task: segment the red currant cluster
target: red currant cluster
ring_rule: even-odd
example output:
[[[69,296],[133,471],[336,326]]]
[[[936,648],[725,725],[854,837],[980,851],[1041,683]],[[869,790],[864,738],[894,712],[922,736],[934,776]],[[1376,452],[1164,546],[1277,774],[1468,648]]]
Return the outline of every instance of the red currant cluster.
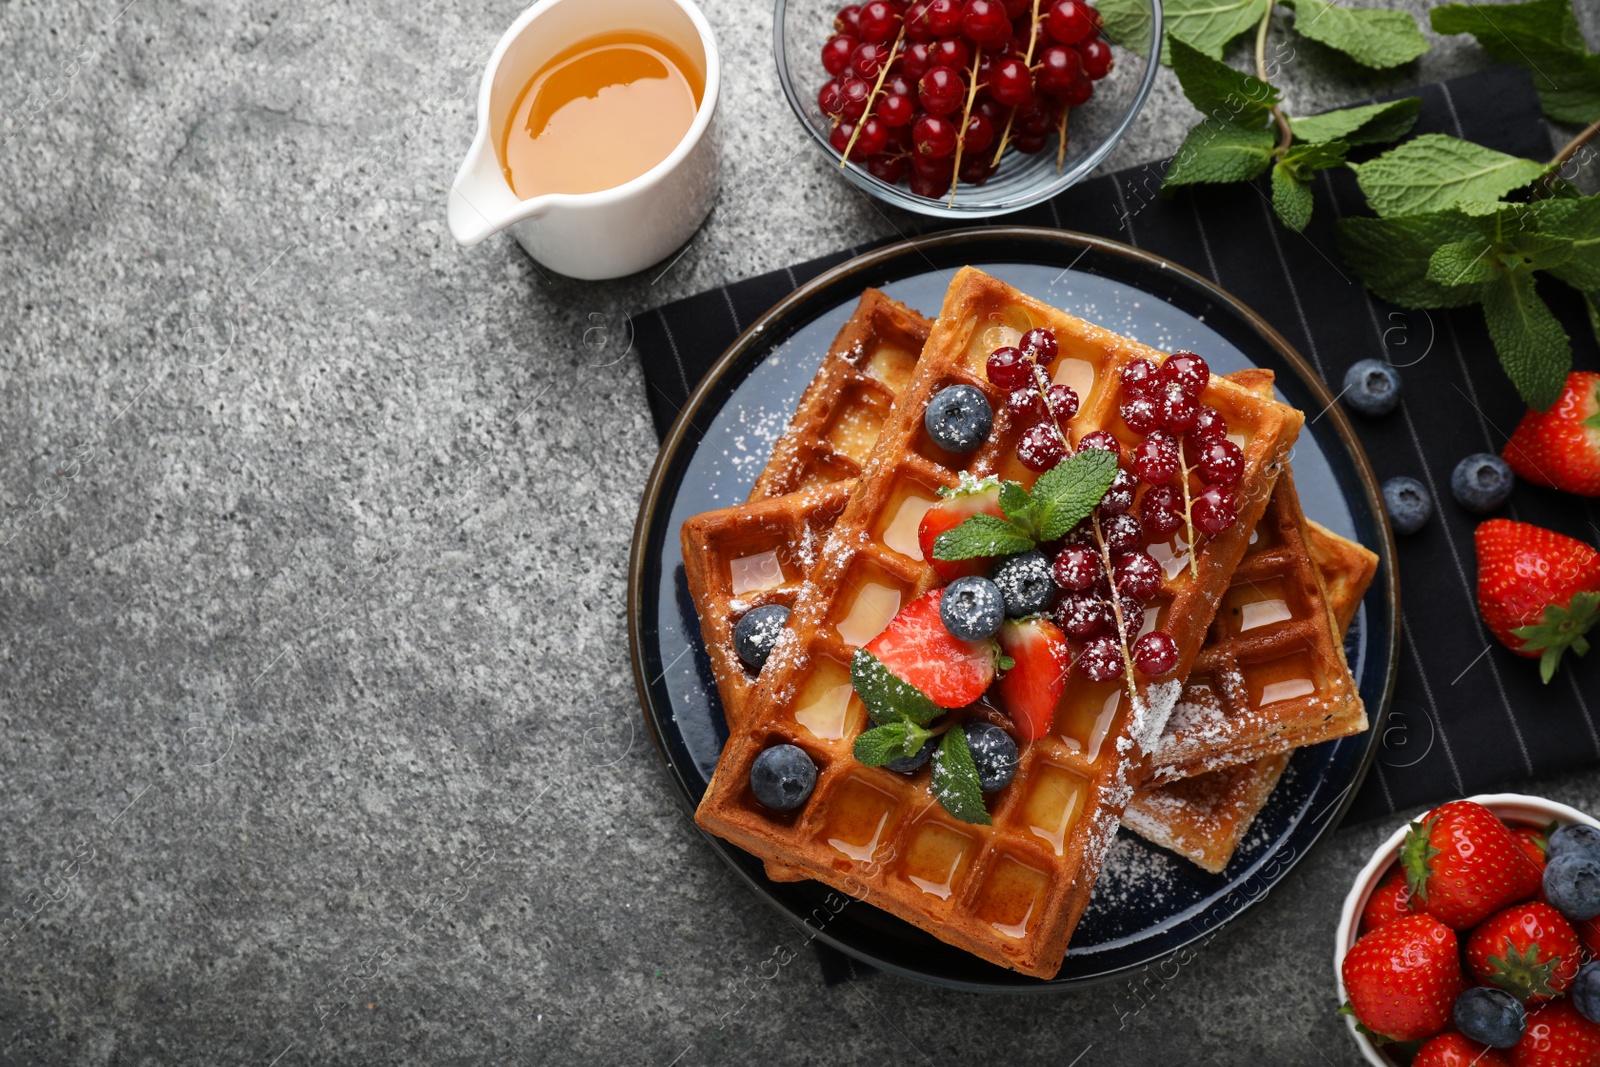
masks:
[[[1100,14],[1084,0],[872,0],[842,8],[835,19],[835,33],[822,48],[822,64],[831,78],[818,92],[818,106],[834,123],[829,142],[849,160],[861,163],[877,178],[895,184],[907,181],[915,194],[936,200],[950,191],[955,181],[981,185],[995,173],[1007,144],[1031,155],[1044,150],[1053,131],[1060,134],[1059,160],[1065,157],[1067,110],[1090,100],[1094,83],[1113,69],[1111,46],[1099,35]]]

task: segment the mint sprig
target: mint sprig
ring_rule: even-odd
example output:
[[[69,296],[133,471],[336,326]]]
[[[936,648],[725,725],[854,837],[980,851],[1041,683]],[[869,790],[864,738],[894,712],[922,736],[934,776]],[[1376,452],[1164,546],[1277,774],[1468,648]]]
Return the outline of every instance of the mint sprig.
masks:
[[[1387,69],[1410,62],[1428,51],[1430,47],[1411,15],[1403,11],[1380,8],[1347,8],[1321,0],[1282,0],[1295,14],[1294,28],[1301,35],[1341,52],[1364,66],[1375,69]]]
[[[1015,482],[1003,482],[1000,488],[1000,504],[1005,517],[977,514],[935,538],[932,555],[941,562],[1017,554],[1066,535],[1093,512],[1117,475],[1117,459],[1112,453],[1093,449],[1077,453],[1040,476],[1030,491]]]
[[[853,655],[850,669],[852,686],[875,724],[906,722],[924,726],[946,711],[918,688],[897,677],[874,655],[863,648],[858,648]]]
[[[932,790],[935,797],[948,813],[961,821],[981,825],[992,825],[992,820],[985,807],[979,776],[964,731],[957,726],[947,730],[932,757]]]
[[[1392,143],[1409,133],[1419,115],[1422,101],[1420,97],[1409,97],[1389,102],[1331,111],[1304,118],[1289,118],[1290,126],[1297,140],[1309,143],[1342,141],[1351,146]]]
[[[1381,216],[1413,215],[1452,208],[1469,201],[1493,201],[1514,190],[1525,187],[1545,174],[1547,166],[1443,134],[1424,134],[1364,164],[1350,165],[1370,207]]]
[[[932,735],[931,731],[914,722],[896,721],[876,726],[861,733],[854,742],[853,751],[855,758],[866,766],[882,766],[897,759],[914,757]]]

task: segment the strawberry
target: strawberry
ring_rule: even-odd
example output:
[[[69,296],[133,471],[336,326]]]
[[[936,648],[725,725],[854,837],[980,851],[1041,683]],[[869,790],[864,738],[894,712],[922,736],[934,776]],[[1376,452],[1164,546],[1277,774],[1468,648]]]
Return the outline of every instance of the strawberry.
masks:
[[[1574,928],[1590,958],[1600,958],[1600,916],[1591,919],[1576,923]]]
[[[1508,825],[1510,831],[1524,851],[1542,872],[1547,862],[1548,828],[1542,829],[1524,825]]]
[[[1517,474],[1533,483],[1584,496],[1600,496],[1600,372],[1573,372],[1568,377],[1561,397],[1545,412],[1530,410],[1523,418],[1503,451],[1503,457]]]
[[[953,489],[946,488],[939,491],[940,499],[924,514],[918,529],[918,539],[923,559],[932,566],[943,583],[947,584],[957,577],[986,574],[991,561],[987,558],[956,561],[942,561],[934,558],[934,542],[939,535],[954,528],[973,515],[984,514],[1004,517],[999,502],[999,481],[993,478],[977,479],[963,474],[961,484]]]
[[[1473,974],[1483,983],[1500,986],[1529,1004],[1545,1001],[1568,990],[1581,963],[1579,939],[1571,924],[1547,903],[1529,902],[1510,907],[1485,920],[1472,932],[1466,947],[1466,959]]]
[[[1580,656],[1588,651],[1587,631],[1600,619],[1600,554],[1588,545],[1543,528],[1495,518],[1480,525],[1474,534],[1478,558],[1478,600],[1481,614],[1495,638],[1519,655],[1541,660],[1541,676],[1549,682],[1563,653],[1569,648]]]
[[[944,590],[937,588],[907,604],[865,648],[895,676],[919,690],[941,708],[962,708],[981,697],[995,677],[1000,653],[994,640],[968,642],[952,636],[942,622],[939,606]]]
[[[1535,1013],[1530,1013],[1523,1037],[1510,1051],[1512,1067],[1594,1067],[1600,1063],[1600,1026],[1581,1016],[1567,998],[1561,998],[1546,1005]]]
[[[999,704],[1016,726],[1018,736],[1025,741],[1035,740],[1047,733],[1064,690],[1071,663],[1071,653],[1066,637],[1054,622],[1042,616],[1004,622],[998,635],[1001,652],[1014,661],[1014,666],[1001,675],[997,684]]]
[[[1376,930],[1401,917],[1414,913],[1410,901],[1410,894],[1403,867],[1396,867],[1372,893],[1362,911],[1360,929],[1363,934]]]
[[[1456,1032],[1439,1034],[1425,1043],[1411,1062],[1411,1067],[1511,1067],[1503,1052],[1476,1043]]]
[[[1341,963],[1341,974],[1349,999],[1350,1010],[1367,1030],[1393,1041],[1410,1041],[1428,1038],[1450,1027],[1454,1002],[1465,987],[1461,972],[1456,932],[1429,915],[1409,915],[1400,918],[1361,938],[1351,948]]]
[[[1400,851],[1414,907],[1433,916],[1455,930],[1467,929],[1512,904],[1533,898],[1541,888],[1543,876],[1502,822],[1484,806],[1465,800],[1447,803],[1411,825]]]

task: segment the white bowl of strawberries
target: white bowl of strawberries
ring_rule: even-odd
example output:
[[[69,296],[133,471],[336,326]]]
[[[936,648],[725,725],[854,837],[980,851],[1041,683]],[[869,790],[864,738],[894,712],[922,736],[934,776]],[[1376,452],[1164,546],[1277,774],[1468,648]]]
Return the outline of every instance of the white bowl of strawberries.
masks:
[[[1345,900],[1336,937],[1335,972],[1339,996],[1353,1036],[1367,1061],[1377,1067],[1546,1067],[1600,1064],[1600,821],[1567,805],[1519,794],[1489,794],[1446,803],[1396,831],[1372,854]]]

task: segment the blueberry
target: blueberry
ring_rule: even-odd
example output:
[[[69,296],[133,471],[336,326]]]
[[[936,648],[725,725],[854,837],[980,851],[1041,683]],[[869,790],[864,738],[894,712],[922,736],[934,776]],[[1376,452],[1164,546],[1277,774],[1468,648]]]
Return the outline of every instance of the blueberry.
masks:
[[[1477,453],[1464,458],[1454,469],[1451,482],[1452,493],[1460,505],[1473,513],[1486,514],[1500,507],[1509,496],[1514,485],[1513,472],[1506,462],[1492,453]]]
[[[735,626],[734,635],[736,651],[740,659],[753,670],[760,671],[776,643],[790,615],[790,609],[781,605],[767,605],[754,608],[744,614]]]
[[[983,577],[966,576],[953,580],[943,593],[940,605],[941,619],[950,634],[962,640],[977,641],[992,637],[998,631],[1006,616],[1006,600],[995,583]]]
[[[1456,999],[1453,1010],[1453,1020],[1458,1030],[1470,1039],[1495,1048],[1510,1048],[1518,1043],[1526,1027],[1526,1010],[1520,1001],[1510,993],[1500,988],[1484,986],[1467,989]]]
[[[1570,994],[1574,1008],[1584,1017],[1592,1022],[1600,1022],[1600,962],[1591,962],[1584,965],[1578,972],[1570,989]]]
[[[1397,534],[1408,535],[1416,533],[1430,520],[1433,509],[1433,502],[1427,489],[1418,480],[1400,475],[1385,482],[1382,487],[1382,495],[1394,529]]]
[[[991,570],[991,579],[1003,596],[1006,613],[1013,618],[1046,612],[1059,590],[1053,578],[1050,562],[1042,552],[1034,550],[1000,560]]]
[[[1543,883],[1546,900],[1568,920],[1583,921],[1600,914],[1600,863],[1585,855],[1570,853],[1551,857],[1545,869]]]
[[[923,766],[927,764],[938,744],[939,738],[935,736],[929,738],[915,755],[892,760],[884,765],[890,770],[906,775],[912,774]]]
[[[793,810],[803,805],[810,796],[816,784],[817,770],[813,761],[803,749],[791,744],[777,744],[766,749],[757,756],[750,769],[750,786],[757,800],[767,808],[780,811]]]
[[[1013,780],[1018,762],[1018,750],[1015,742],[1007,732],[998,726],[980,722],[968,724],[965,729],[967,743],[977,768],[982,792],[989,793],[1002,789]]]
[[[1558,828],[1549,835],[1547,846],[1547,858],[1552,859],[1564,855],[1578,855],[1600,862],[1600,829],[1586,824],[1568,824]]]
[[[1343,398],[1349,406],[1363,415],[1376,417],[1390,413],[1399,403],[1401,391],[1401,380],[1397,371],[1389,363],[1376,359],[1364,359],[1351,366],[1345,376]]]
[[[926,429],[934,443],[941,448],[954,453],[969,453],[978,448],[989,435],[993,424],[993,414],[985,395],[975,387],[968,385],[955,385],[944,388],[934,395],[926,408],[924,422]]]

